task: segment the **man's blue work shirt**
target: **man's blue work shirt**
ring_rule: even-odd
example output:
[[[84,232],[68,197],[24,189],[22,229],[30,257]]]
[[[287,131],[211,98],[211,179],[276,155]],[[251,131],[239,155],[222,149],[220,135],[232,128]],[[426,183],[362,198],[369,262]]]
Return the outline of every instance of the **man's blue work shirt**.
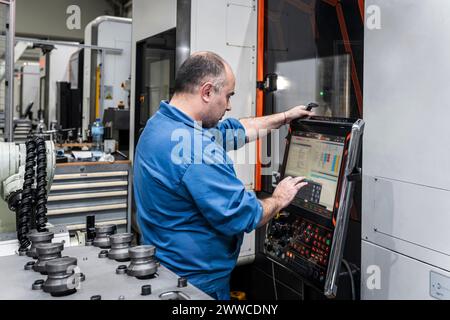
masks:
[[[229,278],[237,260],[244,232],[250,232],[255,229],[262,218],[262,206],[253,193],[245,191],[245,186],[237,177],[232,164],[224,149],[231,144],[235,149],[245,144],[245,129],[237,119],[228,119],[218,124],[215,130],[202,129],[188,116],[180,110],[166,102],[161,102],[159,111],[148,121],[137,146],[134,164],[134,191],[137,208],[137,220],[141,230],[143,243],[155,245],[157,259],[164,265],[179,275],[187,278],[191,283],[207,293],[222,299],[229,298]]]

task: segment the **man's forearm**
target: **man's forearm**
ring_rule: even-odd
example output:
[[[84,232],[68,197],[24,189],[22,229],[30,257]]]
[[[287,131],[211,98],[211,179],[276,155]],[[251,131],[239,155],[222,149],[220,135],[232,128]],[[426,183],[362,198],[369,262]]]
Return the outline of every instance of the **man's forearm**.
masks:
[[[276,213],[277,214],[282,208],[282,207],[279,201],[277,201],[274,197],[270,197],[262,200],[260,200],[263,208],[263,216],[261,220],[258,225],[258,227],[260,227],[264,225],[270,221]]]
[[[283,125],[289,123],[291,119],[288,119],[288,113],[284,112],[262,117],[248,118],[240,119],[240,121],[245,128],[247,137],[249,142],[254,141],[259,138],[266,136],[270,130],[279,128]]]
[[[272,129],[278,129],[283,125],[288,124],[295,119],[314,115],[314,113],[306,110],[304,106],[296,106],[284,112],[263,117],[251,118],[245,118],[240,120],[246,131],[247,143],[263,137],[267,135]]]

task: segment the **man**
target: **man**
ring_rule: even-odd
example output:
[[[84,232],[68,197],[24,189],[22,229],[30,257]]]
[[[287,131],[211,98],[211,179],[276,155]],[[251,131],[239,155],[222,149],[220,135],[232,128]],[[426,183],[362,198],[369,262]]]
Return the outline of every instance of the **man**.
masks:
[[[237,260],[244,233],[266,224],[274,215],[290,203],[300,188],[306,185],[302,177],[293,178],[289,177],[280,182],[270,198],[259,201],[252,192],[247,192],[241,181],[237,178],[232,164],[225,150],[231,146],[237,148],[258,138],[259,129],[275,129],[297,118],[312,115],[299,106],[279,114],[258,118],[240,119],[228,119],[219,123],[226,112],[231,110],[230,98],[234,95],[235,78],[229,65],[219,56],[210,52],[198,52],[187,59],[178,71],[173,98],[170,102],[161,102],[160,109],[148,122],[141,136],[136,150],[134,166],[134,186],[137,209],[137,218],[142,234],[142,242],[156,246],[156,257],[164,265],[216,299],[229,299],[229,278]],[[200,143],[195,139],[200,135]]]

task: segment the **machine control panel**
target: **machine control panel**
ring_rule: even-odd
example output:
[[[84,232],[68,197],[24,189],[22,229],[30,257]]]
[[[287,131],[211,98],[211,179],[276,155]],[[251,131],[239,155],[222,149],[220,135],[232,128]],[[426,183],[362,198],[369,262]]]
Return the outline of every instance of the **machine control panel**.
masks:
[[[329,257],[331,249],[332,237],[332,231],[320,225],[306,219],[292,215],[288,213],[284,213],[276,217],[269,227],[265,243],[266,251],[273,254],[292,270],[309,279],[315,286],[322,287],[324,286]]]
[[[300,205],[301,199],[303,199],[307,201],[305,202],[310,202],[315,204],[319,204],[322,189],[322,185],[311,180],[305,180],[305,182],[308,182],[308,185],[303,188],[299,191],[297,197],[293,200],[296,201],[298,205],[299,203]]]
[[[286,267],[301,276],[305,282],[321,291],[328,297],[335,297],[345,242],[355,176],[357,160],[359,154],[364,124],[362,120],[339,119],[339,121],[333,118],[317,117],[298,121],[292,124],[287,139],[287,145],[281,172],[281,178],[289,176],[295,177],[300,176],[305,177],[308,184],[299,191],[290,206],[276,216],[267,226],[265,241],[265,252],[268,258]]]

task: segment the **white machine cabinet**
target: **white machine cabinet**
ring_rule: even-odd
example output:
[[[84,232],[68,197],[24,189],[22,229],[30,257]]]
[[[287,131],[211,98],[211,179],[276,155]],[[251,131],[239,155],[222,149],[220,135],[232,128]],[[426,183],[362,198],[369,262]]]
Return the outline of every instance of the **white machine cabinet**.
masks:
[[[421,1],[401,0],[366,0],[366,19],[364,49],[364,119],[366,123],[363,150],[362,257],[361,299],[450,299],[450,173],[450,127],[448,123],[450,112],[447,103],[450,99],[450,41],[450,2],[438,0]]]

